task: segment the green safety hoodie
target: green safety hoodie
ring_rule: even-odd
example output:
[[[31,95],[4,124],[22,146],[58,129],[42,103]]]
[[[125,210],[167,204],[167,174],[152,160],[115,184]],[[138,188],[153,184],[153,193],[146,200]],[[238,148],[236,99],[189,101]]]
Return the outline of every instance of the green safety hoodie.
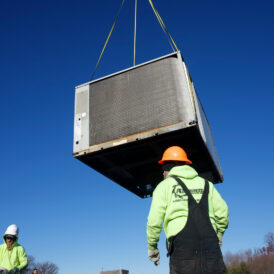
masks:
[[[11,270],[18,267],[19,271],[20,271],[25,268],[28,264],[27,256],[23,247],[17,243],[17,241],[12,245],[12,249],[10,250],[7,249],[7,245],[5,241],[4,239],[4,244],[0,245],[0,266],[8,270]]]
[[[172,176],[176,176],[182,180],[190,191],[196,201],[199,202],[202,196],[203,190],[204,190],[205,180],[199,176],[195,169],[187,165],[177,166],[171,169],[166,178],[166,179],[159,183],[153,192],[153,197],[147,223],[147,231],[148,249],[153,250],[156,248],[162,228],[163,226],[167,239],[178,234],[184,227],[187,221],[188,215],[188,198],[181,187]],[[208,197],[209,213],[209,217],[213,227],[217,234],[218,238],[222,238],[224,232],[228,225],[228,208],[225,202],[220,195],[211,182],[209,182],[209,193]]]

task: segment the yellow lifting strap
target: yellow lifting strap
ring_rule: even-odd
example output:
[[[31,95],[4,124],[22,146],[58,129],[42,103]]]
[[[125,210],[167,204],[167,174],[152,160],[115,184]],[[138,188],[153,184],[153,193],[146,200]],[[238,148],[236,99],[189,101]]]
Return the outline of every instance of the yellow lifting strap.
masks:
[[[93,72],[90,80],[92,80],[95,73],[97,69],[103,54],[108,43],[110,37],[114,28],[121,11],[125,1],[126,0],[122,0],[122,2],[115,19],[108,36],[103,48],[99,57],[97,63]]]
[[[176,51],[180,51],[179,50],[173,39],[167,29],[161,17],[158,12],[154,6],[153,2],[151,1],[153,0],[149,0],[149,2],[159,22],[163,30],[169,38],[172,43],[171,46],[174,52],[175,51],[173,47],[174,45],[174,47],[175,47]],[[172,44],[173,44],[173,46],[172,47]]]
[[[135,0],[135,10],[134,25],[134,55],[133,60],[134,58],[133,62],[133,66],[135,66],[136,49],[136,34],[137,18],[137,0]]]
[[[173,50],[175,46],[176,51],[180,51],[179,50],[172,37],[168,31],[163,21],[158,12],[154,6],[152,0],[149,0],[149,2],[160,24],[163,30],[166,34],[170,40],[169,41],[170,44]],[[193,88],[193,84],[188,71],[187,69],[187,76],[192,99],[193,107],[195,114],[196,115],[197,115],[196,112],[195,102]],[[171,40],[172,44],[170,42]]]
[[[164,32],[167,36],[171,47],[173,50],[174,51],[179,51],[179,50],[173,39],[167,29],[161,17],[156,9],[153,4],[152,0],[149,0],[149,2]],[[92,80],[95,73],[97,69],[103,54],[105,50],[109,40],[114,28],[121,11],[123,6],[125,2],[125,0],[122,0],[122,2],[115,19],[108,36],[100,55],[98,59],[97,63],[93,72],[90,80]],[[136,43],[136,28],[137,8],[137,0],[135,2],[135,13],[134,32],[134,67],[135,65]]]

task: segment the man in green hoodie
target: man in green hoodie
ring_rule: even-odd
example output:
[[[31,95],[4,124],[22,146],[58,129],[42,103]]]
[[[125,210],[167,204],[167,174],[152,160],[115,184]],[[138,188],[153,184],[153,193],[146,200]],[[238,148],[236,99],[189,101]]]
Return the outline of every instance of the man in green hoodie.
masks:
[[[19,272],[26,267],[28,263],[27,258],[27,256],[23,247],[17,243],[18,238],[19,230],[17,226],[13,224],[8,227],[3,237],[4,239],[4,244],[0,245],[0,268],[8,270],[8,273],[13,274],[21,273]]]
[[[182,147],[174,146],[167,149],[164,153],[161,161],[159,161],[163,168],[164,180],[154,189],[152,202],[147,224],[148,258],[158,266],[160,257],[157,245],[162,228],[162,222],[167,239],[168,253],[170,257],[170,274],[226,273],[221,251],[222,237],[224,232],[228,225],[228,209],[226,204],[212,183],[198,176],[198,173],[190,166],[191,163]]]

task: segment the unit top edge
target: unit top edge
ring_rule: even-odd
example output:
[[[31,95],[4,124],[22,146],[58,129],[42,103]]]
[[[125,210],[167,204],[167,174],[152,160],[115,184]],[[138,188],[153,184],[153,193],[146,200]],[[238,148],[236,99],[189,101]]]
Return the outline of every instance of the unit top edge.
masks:
[[[75,89],[78,88],[82,87],[95,82],[100,81],[104,79],[109,78],[114,76],[134,69],[148,64],[151,63],[167,58],[173,56],[178,56],[182,58],[183,61],[183,59],[181,55],[180,51],[175,51],[175,52],[162,56],[140,64],[135,66],[130,67],[126,69],[113,73],[106,76],[104,76],[100,78],[87,82],[77,86],[75,86]]]

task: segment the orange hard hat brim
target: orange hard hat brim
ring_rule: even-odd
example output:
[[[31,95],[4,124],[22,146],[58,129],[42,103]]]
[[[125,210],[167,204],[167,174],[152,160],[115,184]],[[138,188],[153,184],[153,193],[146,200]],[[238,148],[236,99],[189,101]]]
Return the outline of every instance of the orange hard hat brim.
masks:
[[[181,161],[183,162],[190,165],[191,164],[193,163],[189,160],[185,160],[187,161]],[[157,162],[160,164],[163,165],[165,161],[161,160]],[[170,160],[173,161],[175,160]]]

